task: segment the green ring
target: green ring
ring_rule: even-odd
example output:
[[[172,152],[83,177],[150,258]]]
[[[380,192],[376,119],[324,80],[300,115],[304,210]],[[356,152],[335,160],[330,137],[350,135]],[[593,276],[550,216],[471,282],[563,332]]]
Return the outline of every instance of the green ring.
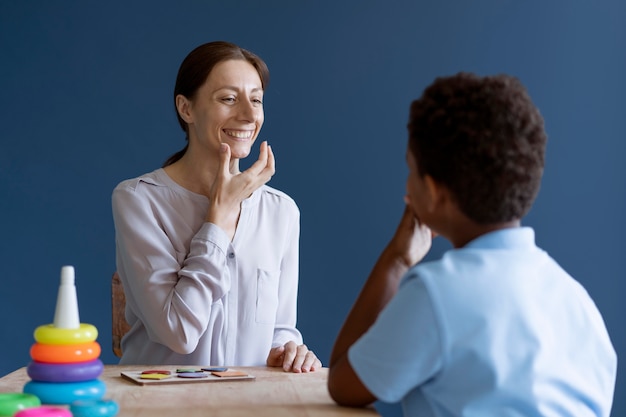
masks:
[[[41,402],[37,396],[25,393],[0,393],[0,417],[11,417],[18,411],[28,408],[40,406]]]

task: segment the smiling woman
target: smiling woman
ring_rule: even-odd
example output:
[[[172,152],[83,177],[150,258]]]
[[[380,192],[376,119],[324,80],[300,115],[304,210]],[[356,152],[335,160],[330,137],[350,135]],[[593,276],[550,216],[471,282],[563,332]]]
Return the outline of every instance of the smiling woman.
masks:
[[[122,364],[172,364],[246,366],[281,366],[285,371],[310,372],[322,366],[319,360],[303,343],[301,334],[296,328],[296,303],[298,284],[299,209],[293,200],[282,192],[265,185],[274,173],[274,154],[266,141],[261,144],[258,159],[245,172],[239,170],[239,160],[248,156],[264,122],[263,95],[269,76],[265,62],[248,51],[228,42],[211,42],[194,49],[181,64],[174,89],[174,101],[179,123],[186,134],[187,146],[168,159],[162,168],[119,184],[113,192],[112,200],[116,237],[117,268],[126,294],[126,318],[131,328],[122,341]]]

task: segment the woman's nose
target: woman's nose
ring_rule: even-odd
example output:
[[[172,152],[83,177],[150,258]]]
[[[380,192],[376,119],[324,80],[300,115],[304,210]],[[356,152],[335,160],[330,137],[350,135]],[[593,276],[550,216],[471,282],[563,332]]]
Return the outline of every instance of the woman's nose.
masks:
[[[257,121],[259,109],[254,106],[254,104],[249,101],[242,101],[240,107],[240,117],[244,120],[251,122]]]

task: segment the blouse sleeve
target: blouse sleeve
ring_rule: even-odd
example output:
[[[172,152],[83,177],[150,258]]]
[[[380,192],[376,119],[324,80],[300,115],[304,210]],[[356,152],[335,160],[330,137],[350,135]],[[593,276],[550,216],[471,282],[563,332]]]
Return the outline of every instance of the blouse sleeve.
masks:
[[[229,240],[225,233],[215,225],[205,222],[192,238],[188,254],[178,254],[162,225],[169,220],[166,216],[167,210],[159,208],[157,203],[136,192],[134,187],[116,187],[113,193],[112,204],[116,238],[118,271],[124,283],[127,299],[134,313],[144,325],[151,340],[164,345],[173,351],[182,354],[193,353],[209,322],[211,305],[230,290],[230,278],[226,264],[226,256]]]

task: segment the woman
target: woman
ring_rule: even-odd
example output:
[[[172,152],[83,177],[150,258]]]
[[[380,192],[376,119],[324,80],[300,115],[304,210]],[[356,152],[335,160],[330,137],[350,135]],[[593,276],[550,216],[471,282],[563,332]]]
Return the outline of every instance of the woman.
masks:
[[[275,165],[272,149],[265,141],[261,145],[258,160],[242,173],[239,169],[239,160],[248,156],[264,122],[263,95],[269,76],[267,66],[259,57],[231,43],[211,42],[194,49],[181,64],[174,89],[174,100],[179,122],[186,134],[187,146],[167,160],[164,167],[134,179],[124,181],[115,188],[112,198],[116,238],[117,269],[123,282],[127,300],[126,318],[132,328],[122,340],[122,364],[191,364],[196,365],[281,366],[285,371],[308,372],[321,367],[320,361],[302,342],[302,336],[295,326],[298,271],[299,211],[294,201],[286,194],[265,185],[274,173]]]

